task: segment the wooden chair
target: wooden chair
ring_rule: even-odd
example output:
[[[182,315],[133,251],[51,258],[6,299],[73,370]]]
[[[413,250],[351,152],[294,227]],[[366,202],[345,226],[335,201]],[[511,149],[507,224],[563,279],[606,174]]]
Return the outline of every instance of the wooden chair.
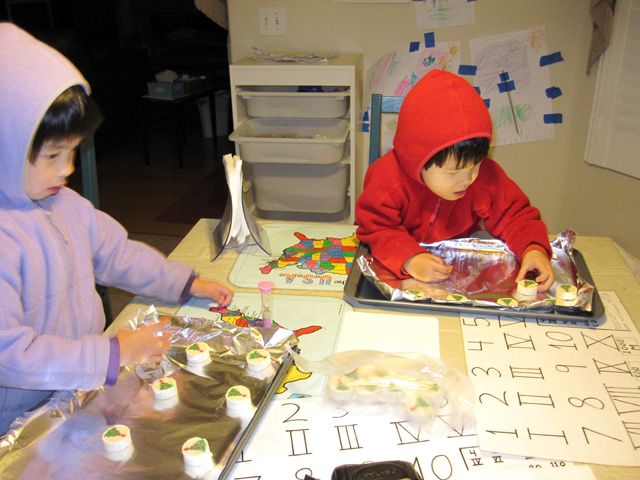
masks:
[[[380,94],[372,94],[370,120],[370,128],[369,165],[370,165],[381,156],[381,152],[387,153],[387,145],[383,145],[382,119],[383,115],[397,115],[399,113],[400,107],[405,97],[398,97],[384,96]]]

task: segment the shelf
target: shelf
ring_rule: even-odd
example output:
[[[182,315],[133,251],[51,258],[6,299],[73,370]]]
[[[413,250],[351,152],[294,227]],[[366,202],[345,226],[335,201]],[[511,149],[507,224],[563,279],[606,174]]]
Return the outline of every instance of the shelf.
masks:
[[[360,87],[362,72],[362,54],[342,54],[325,63],[263,62],[247,56],[230,66],[230,77],[234,132],[229,138],[236,141],[236,153],[242,157],[241,152],[251,156],[244,160],[245,174],[253,184],[254,193],[258,192],[260,203],[282,209],[273,211],[260,210],[255,202],[255,215],[264,218],[272,218],[332,222],[339,221],[351,223],[355,222],[355,200],[352,195],[356,190],[356,180],[363,175],[360,157],[361,136],[357,129],[357,122],[360,118]],[[323,183],[324,170],[330,170],[333,159],[328,159],[314,150],[332,141],[333,134],[322,133],[322,124],[338,121],[346,123],[347,131],[339,136],[345,150],[338,156],[344,171],[338,184]],[[265,126],[276,125],[273,132],[261,131],[248,137],[247,126],[258,122]],[[318,133],[309,132],[308,125],[317,125]],[[261,155],[261,146],[269,149],[268,155]],[[345,207],[341,212],[334,212],[344,203]],[[330,212],[323,212],[323,200]],[[282,130],[287,123],[291,134]],[[305,135],[296,133],[296,124]],[[247,151],[247,145],[253,146],[252,152]],[[335,177],[327,175],[328,182]],[[273,198],[264,198],[265,192]],[[298,87],[305,87],[304,91],[298,91]]]

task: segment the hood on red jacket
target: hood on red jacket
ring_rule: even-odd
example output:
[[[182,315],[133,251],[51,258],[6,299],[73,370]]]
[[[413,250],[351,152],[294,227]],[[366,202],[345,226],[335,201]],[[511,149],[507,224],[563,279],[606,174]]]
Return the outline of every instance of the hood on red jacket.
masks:
[[[401,164],[411,178],[422,183],[421,170],[429,159],[439,151],[461,141],[477,137],[485,137],[492,141],[492,124],[489,112],[484,102],[474,87],[464,79],[452,73],[440,70],[433,70],[427,74],[410,90],[402,104],[399,114],[397,128],[393,142],[395,154]]]

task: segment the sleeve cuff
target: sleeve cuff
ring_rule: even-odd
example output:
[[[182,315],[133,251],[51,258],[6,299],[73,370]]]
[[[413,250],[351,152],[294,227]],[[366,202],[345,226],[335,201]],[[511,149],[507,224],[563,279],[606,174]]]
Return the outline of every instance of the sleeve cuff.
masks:
[[[543,246],[536,243],[532,243],[527,247],[526,248],[523,253],[523,256],[530,251],[534,250],[538,250],[542,252],[549,257],[549,253],[546,248],[543,247]]]
[[[110,348],[109,361],[105,385],[115,385],[118,377],[120,364],[120,349],[119,342],[116,336],[109,339],[110,344]]]
[[[191,297],[190,292],[193,283],[197,277],[197,275],[193,272],[192,272],[178,300],[178,302],[182,304],[187,302],[190,298]]]

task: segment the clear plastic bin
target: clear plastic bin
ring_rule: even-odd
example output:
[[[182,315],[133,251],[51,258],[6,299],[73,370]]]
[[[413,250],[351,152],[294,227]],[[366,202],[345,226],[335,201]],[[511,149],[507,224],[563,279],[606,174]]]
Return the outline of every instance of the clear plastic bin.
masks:
[[[256,205],[259,209],[267,211],[284,212],[337,213],[342,211],[346,205],[349,177],[349,164],[344,162],[334,164],[324,165],[277,164],[252,164],[251,168]]]
[[[251,118],[240,124],[228,138],[239,146],[240,158],[249,163],[335,164],[343,158],[349,130],[349,122],[344,119],[305,119]]]
[[[247,114],[252,117],[305,118],[337,118],[344,117],[349,109],[350,91],[346,89],[334,91],[312,92],[298,92],[296,87],[286,87],[245,87],[236,93],[246,102]],[[324,87],[324,89],[332,89],[335,87]]]

